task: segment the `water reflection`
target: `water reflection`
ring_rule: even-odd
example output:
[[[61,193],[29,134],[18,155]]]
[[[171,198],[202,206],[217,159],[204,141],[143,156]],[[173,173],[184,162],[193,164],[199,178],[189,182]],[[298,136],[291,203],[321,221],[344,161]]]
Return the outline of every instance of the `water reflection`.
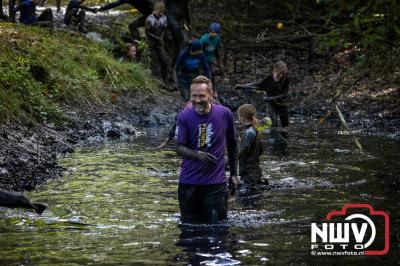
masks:
[[[341,208],[344,203],[352,202],[367,203],[389,212],[392,218],[392,253],[384,257],[368,258],[368,262],[387,264],[399,262],[397,251],[400,203],[398,188],[392,184],[399,175],[398,159],[399,143],[370,137],[361,140],[370,156],[366,156],[355,151],[350,137],[332,135],[309,139],[298,136],[298,140],[291,137],[286,157],[268,152],[262,156],[261,167],[271,186],[254,189],[242,188],[236,196],[229,198],[228,222],[220,225],[200,226],[179,225],[179,208],[177,200],[177,182],[180,160],[172,149],[156,152],[149,148],[154,140],[145,136],[130,143],[110,143],[80,148],[61,163],[69,170],[63,179],[54,180],[35,193],[30,193],[31,198],[50,203],[50,208],[41,216],[19,210],[0,209],[0,265],[28,264],[41,265],[105,264],[122,265],[190,264],[195,265],[233,265],[294,264],[365,263],[362,258],[339,257],[332,260],[309,256],[310,223],[321,221],[329,211]]]

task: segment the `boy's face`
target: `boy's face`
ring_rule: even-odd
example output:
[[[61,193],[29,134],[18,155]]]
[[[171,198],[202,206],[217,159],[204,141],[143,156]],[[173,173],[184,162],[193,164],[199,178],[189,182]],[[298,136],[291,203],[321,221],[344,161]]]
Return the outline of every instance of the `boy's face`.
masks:
[[[285,73],[279,70],[275,69],[272,72],[274,80],[276,81],[280,81],[285,75]]]
[[[210,32],[209,35],[210,38],[214,38],[219,34],[216,32]]]
[[[163,16],[165,12],[164,11],[163,9],[156,9],[155,11],[154,9],[154,14],[158,17],[159,17]]]
[[[129,48],[127,52],[127,57],[131,59],[135,59],[136,57],[136,47],[133,47],[133,46]]]

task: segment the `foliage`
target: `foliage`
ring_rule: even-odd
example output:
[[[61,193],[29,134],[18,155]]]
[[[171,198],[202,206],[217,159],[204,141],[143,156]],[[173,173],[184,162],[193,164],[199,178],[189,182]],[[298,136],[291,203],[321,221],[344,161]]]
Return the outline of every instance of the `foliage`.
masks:
[[[392,47],[398,45],[400,40],[400,3],[395,0],[368,1],[358,0],[354,1],[338,0],[316,0],[318,11],[321,15],[322,21],[320,30],[323,34],[319,35],[320,46],[325,47],[348,48],[355,45],[363,49],[373,49],[377,52],[385,51],[387,47]]]
[[[125,63],[118,63],[103,44],[91,41],[76,33],[54,32],[42,28],[21,26],[13,24],[4,23],[0,25],[0,76],[0,123],[16,119],[23,121],[61,123],[65,118],[61,109],[57,106],[61,103],[83,108],[92,108],[110,105],[110,90],[131,91],[149,91],[156,88],[156,83],[153,79],[149,70],[141,64]]]

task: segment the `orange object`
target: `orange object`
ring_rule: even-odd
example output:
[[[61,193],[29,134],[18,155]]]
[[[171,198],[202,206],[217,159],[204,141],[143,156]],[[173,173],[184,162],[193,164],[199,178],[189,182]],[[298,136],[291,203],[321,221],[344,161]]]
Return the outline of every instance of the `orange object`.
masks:
[[[276,28],[279,30],[282,30],[284,27],[283,23],[280,22],[276,24]]]

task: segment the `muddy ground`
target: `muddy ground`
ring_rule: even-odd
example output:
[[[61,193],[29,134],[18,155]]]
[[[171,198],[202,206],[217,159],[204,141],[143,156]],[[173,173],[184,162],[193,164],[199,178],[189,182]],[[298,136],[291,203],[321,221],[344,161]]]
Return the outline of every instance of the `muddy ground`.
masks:
[[[384,78],[374,75],[374,71],[366,71],[363,77],[352,85],[356,88],[344,92],[333,102],[341,68],[348,67],[349,60],[318,58],[309,59],[286,49],[278,48],[259,51],[238,50],[234,51],[225,51],[225,60],[224,71],[217,76],[217,84],[220,101],[234,111],[243,103],[253,103],[263,116],[264,105],[259,93],[251,91],[237,91],[233,89],[235,85],[260,80],[271,72],[271,63],[277,60],[286,60],[290,71],[290,113],[292,122],[301,120],[304,122],[296,124],[296,130],[306,130],[313,127],[318,119],[334,108],[335,104],[341,109],[353,134],[372,134],[400,140],[400,120],[398,103],[392,94],[399,96],[400,69],[394,69]],[[49,180],[61,176],[64,169],[57,164],[59,157],[73,151],[76,145],[86,142],[101,142],[110,139],[124,139],[137,134],[141,128],[152,126],[164,131],[173,121],[176,113],[183,104],[178,92],[161,91],[160,93],[145,95],[120,95],[117,103],[105,109],[86,111],[67,106],[62,106],[70,120],[68,124],[58,127],[48,124],[33,126],[18,124],[0,125],[0,188],[17,191],[32,190]],[[341,123],[334,112],[323,124],[314,130],[321,132],[341,129]],[[89,16],[88,30],[94,30],[97,24],[107,25],[108,21],[116,19],[107,15]],[[57,14],[56,19],[60,30],[65,30],[61,22],[62,14]],[[390,93],[390,97],[385,96]]]

